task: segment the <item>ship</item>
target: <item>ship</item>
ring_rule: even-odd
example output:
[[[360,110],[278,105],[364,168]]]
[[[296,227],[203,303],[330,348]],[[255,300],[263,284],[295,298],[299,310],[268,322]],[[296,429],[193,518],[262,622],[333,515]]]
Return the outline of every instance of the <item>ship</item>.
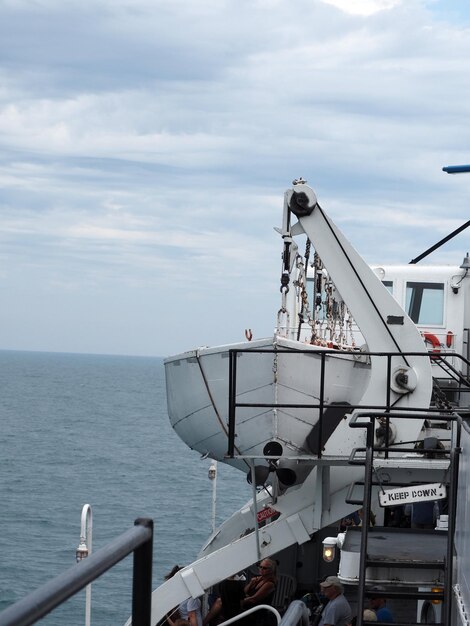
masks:
[[[204,597],[225,579],[241,572],[253,573],[255,564],[268,557],[279,563],[279,593],[274,603],[282,616],[292,600],[308,597],[325,575],[337,575],[350,593],[359,625],[375,585],[397,606],[407,605],[406,623],[461,623],[470,605],[466,559],[466,510],[462,503],[467,501],[466,448],[461,442],[468,437],[470,290],[468,253],[459,266],[419,264],[368,266],[320,204],[312,188],[300,178],[284,194],[282,225],[276,229],[281,238],[282,256],[279,305],[273,337],[253,340],[248,330],[244,343],[199,348],[165,359],[168,411],[174,430],[191,449],[246,473],[254,498],[217,528],[202,548],[198,559],[154,591],[152,621],[156,623],[185,597]],[[433,509],[432,528],[411,528],[411,512],[424,506]],[[344,521],[361,511],[361,523],[344,531]],[[403,526],[396,523],[399,510],[406,520]]]
[[[313,190],[304,179],[296,179],[284,195],[281,226],[276,229],[281,239],[280,301],[273,336],[254,340],[248,329],[245,342],[194,349],[165,359],[168,412],[173,429],[192,450],[246,474],[253,497],[211,533],[196,560],[176,572],[151,593],[153,521],[136,519],[136,527],[108,547],[86,558],[65,574],[0,614],[0,626],[33,623],[130,553],[134,552],[133,616],[125,626],[164,626],[167,615],[188,598],[201,599],[205,613],[227,579],[254,577],[258,564],[268,558],[277,564],[277,585],[269,603],[248,610],[268,609],[282,626],[316,624],[322,608],[318,584],[328,576],[336,576],[344,586],[358,625],[368,624],[363,611],[373,597],[386,597],[395,611],[397,625],[436,623],[448,626],[470,626],[469,504],[470,422],[468,395],[470,388],[470,259],[468,252],[460,265],[439,267],[414,261],[406,265],[368,265],[319,203]],[[413,522],[415,511],[428,511],[427,524]],[[230,624],[246,615],[242,613],[218,625]]]

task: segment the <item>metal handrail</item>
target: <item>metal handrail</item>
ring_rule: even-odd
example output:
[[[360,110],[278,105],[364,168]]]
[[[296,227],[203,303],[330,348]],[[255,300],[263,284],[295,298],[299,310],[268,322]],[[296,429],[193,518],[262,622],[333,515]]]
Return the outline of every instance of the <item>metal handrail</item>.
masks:
[[[294,626],[299,623],[303,626],[308,626],[309,622],[309,615],[307,607],[305,603],[300,600],[293,600],[289,605],[285,613],[282,618],[280,626]]]
[[[33,624],[74,595],[130,554],[134,552],[133,569],[132,626],[150,626],[151,612],[153,537],[153,519],[139,518],[134,523],[133,527],[102,548],[29,594],[0,613],[0,626],[27,626]]]
[[[264,604],[253,607],[221,623],[219,626],[229,626],[235,623],[249,615],[261,609],[267,610],[274,614],[278,626],[296,626],[298,623],[301,626],[308,626],[309,622],[308,609],[304,602],[300,600],[295,600],[290,603],[282,617],[278,611],[272,606]]]
[[[238,621],[251,614],[263,609],[267,610],[273,613],[276,619],[277,626],[281,623],[281,617],[279,612],[273,607],[269,605],[265,604],[260,604],[244,611],[241,613],[221,623],[219,626],[228,626]]]
[[[390,414],[391,409],[390,385],[391,381],[391,363],[393,357],[418,356],[433,360],[433,354],[427,351],[419,352],[376,352],[352,350],[346,350],[324,349],[314,352],[310,349],[274,348],[238,348],[229,350],[229,396],[228,419],[228,441],[227,458],[235,458],[236,418],[236,408],[290,408],[319,409],[318,429],[319,428],[317,457],[321,458],[322,452],[321,448],[322,420],[325,409],[332,406],[324,401],[325,363],[326,356],[383,357],[387,359],[387,379],[385,403],[381,406],[349,405],[343,405],[349,414],[357,409],[368,410],[375,410],[382,409]],[[265,353],[278,355],[283,354],[314,354],[321,358],[320,371],[320,395],[318,403],[257,403],[237,402],[237,356],[242,353],[255,354]],[[442,413],[443,409],[437,409],[418,407],[393,407],[394,412],[404,411],[409,414],[413,412]],[[470,368],[470,362],[460,354],[453,353],[449,356],[459,359]],[[459,385],[458,392],[470,392],[470,388],[463,388]],[[441,353],[438,355],[443,361],[446,353]],[[340,408],[342,405],[334,403],[336,408]],[[388,431],[386,443],[388,445]]]

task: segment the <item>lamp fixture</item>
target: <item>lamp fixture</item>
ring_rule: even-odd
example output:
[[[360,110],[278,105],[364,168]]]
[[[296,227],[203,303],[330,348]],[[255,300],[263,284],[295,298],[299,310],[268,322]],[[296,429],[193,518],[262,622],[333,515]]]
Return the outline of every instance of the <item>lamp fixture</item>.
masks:
[[[431,590],[432,593],[442,593],[443,589],[440,587],[433,587]],[[443,603],[442,602],[442,600],[438,599],[435,599],[431,600],[431,603],[435,605]]]
[[[460,269],[463,269],[467,271],[470,269],[470,257],[468,252],[467,251],[466,255],[463,260],[462,264],[460,265]]]
[[[76,550],[76,559],[77,563],[84,559],[84,558],[88,557],[89,553],[88,547],[87,546],[85,542],[85,538],[81,536],[79,545]]]
[[[336,555],[337,537],[326,537],[323,541],[323,560],[328,563],[333,561]]]

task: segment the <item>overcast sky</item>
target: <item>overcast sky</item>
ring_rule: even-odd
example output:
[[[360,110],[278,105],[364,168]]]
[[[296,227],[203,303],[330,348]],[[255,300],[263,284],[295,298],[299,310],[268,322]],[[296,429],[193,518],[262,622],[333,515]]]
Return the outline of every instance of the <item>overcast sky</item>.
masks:
[[[0,349],[10,349],[166,356],[192,347],[241,341],[248,326],[256,338],[272,335],[278,308],[281,242],[272,226],[280,226],[284,190],[299,176],[305,177],[318,194],[320,203],[368,262],[407,262],[470,218],[470,176],[449,176],[441,171],[442,165],[470,163],[470,7],[466,0],[35,0],[0,0]],[[470,244],[465,232],[430,259],[459,265]]]

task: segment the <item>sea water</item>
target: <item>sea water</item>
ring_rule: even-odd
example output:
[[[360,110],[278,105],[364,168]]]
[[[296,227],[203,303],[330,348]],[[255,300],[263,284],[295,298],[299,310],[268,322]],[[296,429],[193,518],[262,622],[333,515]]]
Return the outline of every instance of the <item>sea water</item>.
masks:
[[[1,428],[0,433],[0,611],[73,565],[80,536],[81,512],[84,504],[90,503],[93,516],[93,551],[97,550],[131,527],[137,517],[151,517],[154,521],[153,587],[157,586],[174,564],[184,565],[195,559],[200,548],[211,532],[213,490],[208,475],[210,460],[201,460],[199,454],[186,448],[170,427],[166,409],[163,358],[153,358],[0,351]],[[91,624],[107,626],[124,624],[131,612],[132,560],[132,555],[91,585]],[[218,463],[216,523],[221,522],[249,499],[251,492],[243,473]],[[79,626],[85,621],[85,595],[83,591],[39,622],[51,626]]]

